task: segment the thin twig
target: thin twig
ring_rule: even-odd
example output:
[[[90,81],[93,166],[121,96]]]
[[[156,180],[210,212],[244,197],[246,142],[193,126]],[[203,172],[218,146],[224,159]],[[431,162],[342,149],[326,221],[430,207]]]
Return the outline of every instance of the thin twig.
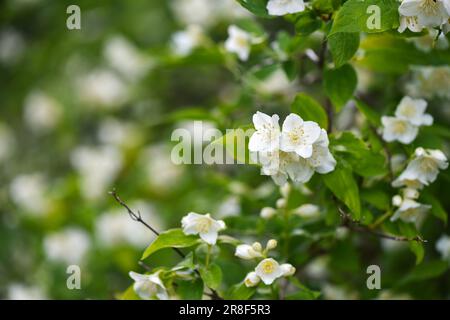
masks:
[[[338,207],[343,222],[343,226],[353,231],[358,232],[370,234],[377,237],[382,238],[388,239],[396,241],[401,241],[408,242],[413,241],[425,243],[428,242],[418,235],[414,237],[410,238],[402,236],[395,236],[382,233],[373,230],[366,226],[360,224],[356,221],[352,220],[349,214],[345,212],[342,208]]]
[[[323,75],[325,67],[327,48],[327,42],[325,38],[323,41],[318,55],[319,57],[317,64],[321,74]],[[325,109],[327,114],[328,120],[328,125],[327,132],[329,133],[331,132],[333,127],[334,113],[332,104],[329,98],[327,97],[325,101]],[[322,75],[322,83],[323,81],[323,77]]]
[[[119,197],[115,190],[108,192],[120,205],[126,209],[131,219],[135,221],[139,222],[153,232],[157,237],[161,234],[146,222],[142,218],[141,214],[138,210],[137,214]],[[214,300],[222,300],[218,293],[214,289],[207,287],[212,293],[205,292],[204,294],[210,297]],[[187,256],[177,248],[171,247],[183,260]],[[148,271],[151,269],[141,261],[138,263]],[[200,272],[196,269],[193,271],[200,277]]]
[[[127,204],[119,197],[115,190],[112,191],[108,194],[112,195],[117,202],[126,209],[131,219],[133,220],[141,223],[154,233],[157,237],[161,234],[142,219],[141,212],[140,214],[139,210],[137,214],[131,210]],[[187,256],[177,248],[172,247],[172,248],[180,257],[184,258]]]

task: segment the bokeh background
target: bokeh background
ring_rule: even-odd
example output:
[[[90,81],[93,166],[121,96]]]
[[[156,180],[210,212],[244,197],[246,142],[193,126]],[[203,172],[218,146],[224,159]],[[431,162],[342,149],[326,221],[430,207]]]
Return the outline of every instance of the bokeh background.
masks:
[[[142,225],[131,220],[126,213],[107,193],[112,188],[158,230],[180,226],[180,218],[189,211],[210,212],[217,218],[227,219],[230,235],[236,233],[249,239],[265,239],[266,224],[257,217],[262,206],[273,206],[280,193],[269,178],[260,176],[256,168],[249,166],[177,166],[170,161],[171,133],[175,128],[193,129],[193,120],[203,120],[207,126],[223,129],[249,123],[251,115],[260,105],[268,112],[287,113],[292,96],[317,78],[308,61],[301,65],[305,78],[288,77],[292,66],[286,63],[284,71],[269,63],[267,68],[255,65],[242,69],[234,57],[226,54],[221,44],[226,39],[228,24],[239,22],[258,32],[262,25],[271,37],[277,29],[290,28],[282,19],[258,21],[233,0],[201,1],[167,0],[99,1],[4,0],[0,6],[0,298],[101,299],[115,298],[132,283],[128,275],[129,270],[143,272],[137,261],[153,237]],[[343,230],[337,230],[342,240],[330,255],[298,253],[290,263],[304,267],[301,276],[313,289],[322,290],[325,298],[374,298],[379,294],[364,290],[366,274],[364,266],[377,254],[388,271],[387,284],[394,282],[414,265],[414,257],[402,243],[373,241],[357,247]],[[368,96],[384,108],[383,96],[401,98],[397,81],[399,76],[382,77],[363,68],[358,68],[359,92],[372,90]],[[441,280],[411,281],[399,287],[397,294],[409,297],[448,297],[449,280],[448,273],[440,273]],[[448,147],[448,109],[449,74],[443,74],[440,83],[443,88],[431,108],[442,129],[439,134],[431,131],[432,144]],[[206,38],[202,47],[187,56],[177,50],[173,34],[193,24],[201,25]],[[233,259],[232,247],[221,262],[226,284],[241,282],[246,273],[239,262]],[[82,290],[68,290],[66,268],[70,263],[80,265],[82,273]],[[81,6],[81,30],[68,30],[66,9],[71,3]],[[172,252],[162,251],[146,262],[151,267],[174,264],[177,260]],[[351,105],[337,119],[338,128],[351,128],[359,122]],[[428,238],[435,241],[446,230],[442,223],[430,222]],[[311,37],[299,47],[301,51],[318,48],[320,38]],[[449,181],[439,183],[442,192],[448,192]],[[305,243],[299,236],[299,251],[305,251]],[[431,245],[430,254],[438,260],[439,255]]]

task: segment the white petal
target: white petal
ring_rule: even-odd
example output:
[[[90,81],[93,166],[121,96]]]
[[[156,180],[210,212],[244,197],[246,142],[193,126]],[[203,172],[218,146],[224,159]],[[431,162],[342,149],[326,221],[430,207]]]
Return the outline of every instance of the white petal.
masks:
[[[406,16],[418,16],[420,13],[420,1],[418,0],[404,0],[401,4],[398,9],[400,14]]]
[[[205,233],[201,233],[199,234],[201,238],[202,239],[207,243],[211,245],[215,245],[218,237],[218,235],[217,231],[211,230],[210,231]]]
[[[289,132],[299,127],[303,124],[303,120],[299,115],[291,113],[291,114],[288,115],[283,123],[282,127],[282,131],[287,132]]]

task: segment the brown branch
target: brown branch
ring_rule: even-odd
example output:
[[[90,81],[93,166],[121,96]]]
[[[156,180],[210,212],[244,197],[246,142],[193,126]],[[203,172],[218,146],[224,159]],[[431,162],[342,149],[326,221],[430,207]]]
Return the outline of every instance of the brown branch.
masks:
[[[319,56],[319,60],[317,63],[319,69],[322,76],[322,87],[323,85],[323,81],[324,77],[323,76],[325,67],[327,48],[327,43],[326,39],[324,39],[321,46],[318,56]],[[327,114],[328,120],[328,125],[327,132],[329,133],[332,131],[334,118],[334,113],[332,104],[329,98],[327,97],[325,101],[325,109]]]
[[[402,236],[396,236],[390,235],[373,230],[366,226],[360,224],[356,221],[352,220],[349,214],[345,212],[342,208],[338,207],[341,217],[343,223],[342,225],[350,230],[357,232],[369,234],[381,238],[389,239],[391,240],[408,242],[413,241],[425,243],[428,242],[418,235],[414,237],[410,238]]]
[[[131,219],[135,221],[139,222],[153,232],[157,237],[161,234],[150,225],[142,219],[141,213],[138,210],[137,214],[119,197],[115,190],[108,192],[120,205],[126,209]],[[203,293],[208,296],[210,296],[214,300],[223,300],[214,289],[207,287],[212,293]],[[186,256],[182,251],[175,247],[171,247],[183,260]],[[141,261],[138,263],[148,271],[150,268]],[[200,272],[196,269],[193,271],[200,277]]]

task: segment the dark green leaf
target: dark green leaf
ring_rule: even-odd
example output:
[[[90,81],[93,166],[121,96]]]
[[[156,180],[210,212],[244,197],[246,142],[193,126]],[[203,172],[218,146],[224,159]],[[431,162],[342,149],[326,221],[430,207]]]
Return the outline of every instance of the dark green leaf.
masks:
[[[332,35],[328,38],[328,42],[330,51],[334,62],[336,67],[339,68],[352,58],[358,49],[360,41],[359,40],[359,33],[353,32],[352,33],[346,32],[340,32]]]
[[[189,235],[185,235],[181,229],[171,229],[164,232],[159,235],[147,248],[143,254],[141,260],[146,258],[155,252],[162,249],[167,248],[178,248],[191,247],[201,242],[197,236]]]
[[[206,286],[213,289],[217,289],[220,285],[222,280],[222,271],[220,267],[216,264],[212,264],[207,268],[203,266],[199,269],[201,276]]]
[[[306,94],[301,93],[296,96],[294,101],[291,106],[292,112],[297,114],[305,120],[315,121],[319,124],[321,128],[328,128],[328,118],[326,113],[322,106],[314,99]]]
[[[339,112],[341,109],[352,97],[357,85],[357,76],[355,71],[352,66],[346,64],[341,67],[336,69],[331,69],[325,70],[324,75],[324,88],[325,92],[332,102],[337,112]]]

